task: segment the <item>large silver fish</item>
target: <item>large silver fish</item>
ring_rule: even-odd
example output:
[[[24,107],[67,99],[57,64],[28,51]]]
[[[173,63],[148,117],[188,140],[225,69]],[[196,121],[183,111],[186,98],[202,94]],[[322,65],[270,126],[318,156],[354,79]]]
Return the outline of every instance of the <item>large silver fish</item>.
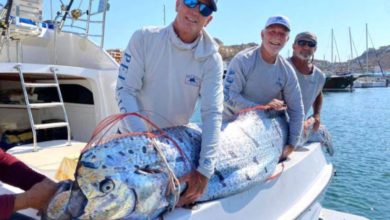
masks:
[[[176,180],[188,173],[197,165],[201,143],[201,129],[193,124],[165,129],[163,133],[154,132],[152,136],[145,134],[114,136],[95,143],[96,145],[81,153],[75,175],[75,182],[64,182],[46,210],[44,218],[49,219],[153,219],[175,206],[180,192],[182,192],[184,187],[175,188],[177,184]],[[242,191],[254,185],[264,181],[273,173],[287,139],[288,124],[283,114],[270,111],[253,111],[241,115],[234,121],[223,125],[218,156],[214,175],[210,179],[206,191],[198,201],[201,202],[225,197]]]

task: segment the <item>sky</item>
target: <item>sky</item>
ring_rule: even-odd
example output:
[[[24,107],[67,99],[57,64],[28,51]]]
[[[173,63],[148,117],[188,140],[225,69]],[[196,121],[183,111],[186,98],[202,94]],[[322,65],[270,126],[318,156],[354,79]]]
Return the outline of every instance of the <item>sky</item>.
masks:
[[[268,1],[262,0],[243,0],[239,1],[227,0],[219,0],[217,12],[213,14],[213,21],[205,28],[211,35],[223,41],[225,45],[248,43],[253,42],[261,44],[260,34],[268,17],[273,15],[282,14],[290,18],[291,26],[290,39],[281,53],[284,57],[292,53],[291,45],[297,33],[304,31],[310,31],[318,35],[318,46],[316,58],[331,60],[331,29],[333,29],[341,61],[345,61],[351,56],[348,30],[350,26],[354,44],[358,53],[361,54],[366,48],[366,24],[368,24],[368,32],[375,48],[386,45],[390,45],[390,0],[272,0]],[[166,24],[171,23],[175,17],[175,0],[110,0],[111,8],[107,16],[107,27],[105,48],[125,48],[132,33],[141,27],[151,25],[164,26],[164,6],[165,4]],[[369,39],[369,48],[373,47]]]
[[[331,29],[333,29],[341,62],[351,57],[348,29],[350,27],[354,44],[359,55],[366,50],[366,23],[373,43],[369,39],[369,48],[390,45],[390,0],[268,0],[243,0],[239,1],[227,0],[219,0],[217,12],[213,14],[213,21],[205,28],[212,36],[221,40],[226,45],[240,44],[253,42],[261,44],[260,34],[268,17],[274,15],[282,14],[290,18],[291,26],[290,39],[281,53],[284,57],[292,54],[291,45],[296,34],[303,31],[310,31],[318,35],[318,46],[315,58],[331,60]],[[173,21],[176,15],[175,8],[175,0],[109,0],[110,8],[106,18],[106,28],[104,49],[110,49],[115,48],[124,49],[134,31],[144,26],[164,26],[164,5],[165,7],[165,24],[167,25]],[[44,12],[46,18],[50,17],[49,0],[43,0],[46,4]],[[59,9],[59,0],[52,0],[54,12]],[[79,7],[80,3],[76,0],[73,8]],[[70,0],[61,0],[66,4]],[[4,5],[5,0],[0,0]],[[84,0],[83,4],[89,1]],[[338,54],[335,52],[334,57]]]

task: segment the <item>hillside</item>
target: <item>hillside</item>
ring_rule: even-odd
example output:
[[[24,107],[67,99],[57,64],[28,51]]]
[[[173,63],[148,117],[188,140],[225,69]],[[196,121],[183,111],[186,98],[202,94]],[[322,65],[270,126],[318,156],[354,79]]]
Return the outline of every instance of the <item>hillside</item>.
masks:
[[[390,46],[383,46],[376,50],[371,48],[362,54],[351,61],[331,64],[329,61],[315,59],[314,63],[321,69],[326,72],[339,73],[344,73],[348,71],[348,62],[350,62],[350,72],[359,73],[365,73],[367,68],[366,60],[366,56],[368,53],[368,60],[369,72],[380,72],[380,68],[377,61],[379,61],[384,71],[390,72]],[[215,41],[219,44],[219,51],[224,61],[227,63],[239,52],[245,49],[259,45],[255,43],[251,43],[236,45],[224,45],[222,41],[216,38],[215,37]],[[119,62],[122,56],[122,51],[118,49],[108,49],[107,52],[112,56]]]
[[[224,61],[228,62],[239,52],[247,48],[253,47],[259,45],[255,43],[250,43],[246,44],[236,45],[226,46],[221,43],[221,41],[217,41],[219,44],[220,45],[219,52],[221,55]]]
[[[337,73],[342,72],[348,72],[348,62],[350,62],[350,72],[361,73],[366,72],[366,56],[368,53],[368,60],[369,72],[380,72],[380,68],[378,64],[378,59],[384,71],[390,71],[390,45],[388,46],[383,46],[376,50],[372,48],[369,49],[362,54],[351,61],[346,62],[336,63],[332,65],[329,61],[319,60],[315,60],[314,62],[318,67],[327,72],[333,72]],[[219,51],[224,61],[229,62],[233,58],[235,54],[247,48],[252,47],[258,45],[255,43],[251,43],[236,45],[224,45],[223,42],[218,39],[215,39],[220,46]]]
[[[366,72],[367,68],[367,60],[366,56],[368,55],[368,66],[369,72],[380,72],[380,68],[379,64],[381,65],[384,71],[390,71],[390,46],[383,46],[377,49],[370,48],[359,56],[354,59],[346,62],[336,63],[332,66],[330,62],[321,60],[315,60],[315,64],[319,67],[325,71],[330,72],[348,72],[348,63],[349,61],[350,68],[349,66],[351,72],[362,73]]]

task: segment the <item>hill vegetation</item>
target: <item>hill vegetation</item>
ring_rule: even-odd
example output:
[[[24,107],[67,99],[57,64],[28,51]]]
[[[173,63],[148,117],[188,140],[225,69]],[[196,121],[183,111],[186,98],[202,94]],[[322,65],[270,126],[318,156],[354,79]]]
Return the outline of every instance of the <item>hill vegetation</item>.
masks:
[[[332,64],[328,61],[315,59],[314,63],[325,72],[329,72],[338,73],[350,71],[356,73],[363,73],[367,71],[367,66],[366,57],[368,54],[368,72],[380,72],[380,65],[384,71],[390,71],[390,45],[388,46],[383,46],[378,49],[371,48],[366,51],[362,54],[352,60],[349,60],[345,62],[339,62]],[[251,43],[236,45],[224,45],[222,41],[218,39],[215,39],[220,46],[219,51],[222,57],[225,62],[229,62],[237,53],[245,49],[259,45],[255,43]]]

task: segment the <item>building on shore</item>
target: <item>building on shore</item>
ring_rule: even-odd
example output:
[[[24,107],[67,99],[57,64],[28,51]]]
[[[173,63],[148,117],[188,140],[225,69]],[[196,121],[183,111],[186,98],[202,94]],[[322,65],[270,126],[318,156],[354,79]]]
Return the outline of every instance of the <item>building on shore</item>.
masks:
[[[119,64],[121,60],[123,55],[123,51],[119,49],[108,49],[106,50],[108,54],[110,54]]]

